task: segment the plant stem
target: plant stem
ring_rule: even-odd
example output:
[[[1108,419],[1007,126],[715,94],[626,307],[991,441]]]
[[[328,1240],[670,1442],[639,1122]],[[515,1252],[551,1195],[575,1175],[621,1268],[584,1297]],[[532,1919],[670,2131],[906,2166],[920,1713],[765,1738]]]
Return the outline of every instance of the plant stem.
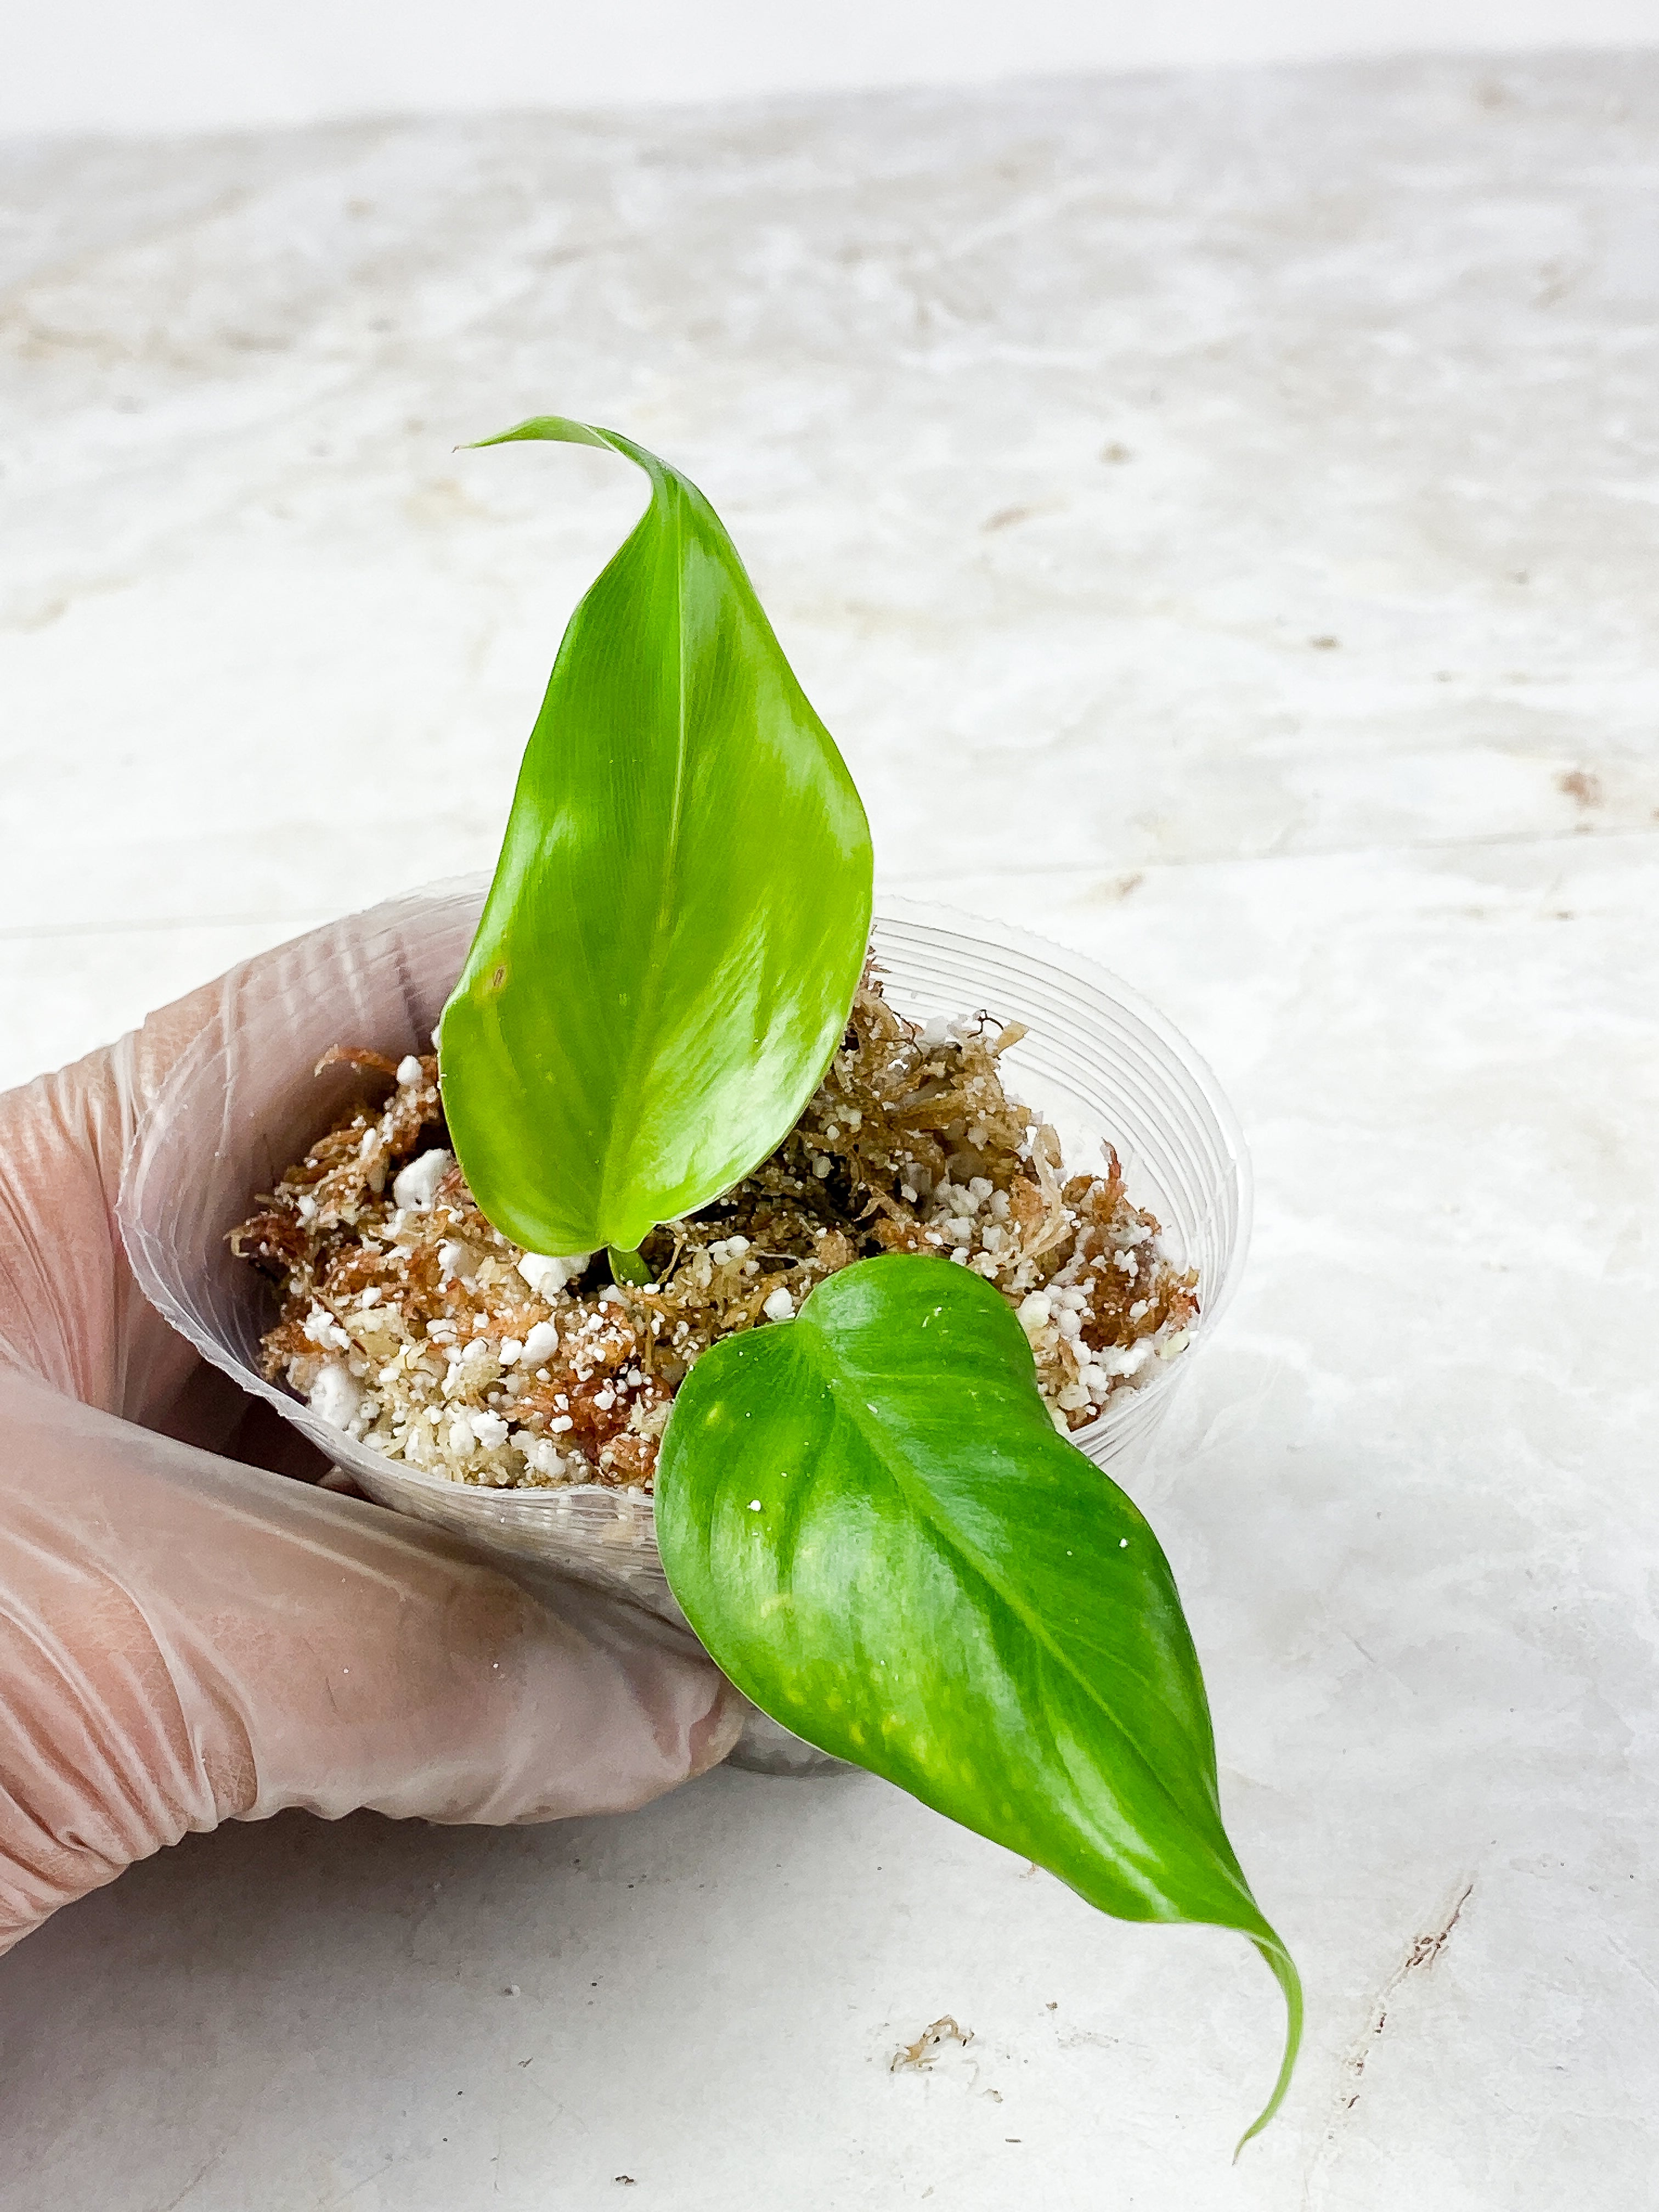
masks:
[[[613,1246],[608,1249],[608,1257],[613,1280],[639,1287],[647,1286],[652,1281],[651,1275],[637,1249],[625,1252]]]

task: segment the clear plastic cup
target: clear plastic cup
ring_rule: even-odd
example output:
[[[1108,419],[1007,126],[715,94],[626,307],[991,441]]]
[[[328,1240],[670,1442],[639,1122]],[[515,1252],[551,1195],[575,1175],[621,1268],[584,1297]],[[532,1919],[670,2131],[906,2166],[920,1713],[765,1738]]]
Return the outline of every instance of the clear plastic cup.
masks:
[[[319,988],[314,956],[288,975],[280,957],[228,982],[222,1017],[182,1057],[135,1133],[124,1170],[118,1211],[125,1244],[142,1291],[204,1357],[270,1403],[380,1504],[439,1525],[481,1546],[553,1569],[677,1620],[683,1620],[661,1569],[649,1495],[601,1487],[507,1491],[470,1487],[410,1467],[346,1436],[260,1371],[259,1340],[276,1318],[271,1285],[229,1249],[228,1234],[349,1103],[380,1096],[374,1080],[343,1065],[311,1073],[331,1044],[370,1045],[393,1059],[423,1049],[471,939],[485,885],[471,882],[415,894],[386,910],[382,933],[343,952],[337,988]],[[1170,1258],[1198,1269],[1200,1310],[1188,1350],[1109,1398],[1099,1418],[1072,1438],[1097,1464],[1124,1473],[1145,1449],[1237,1285],[1248,1242],[1252,1192],[1248,1154],[1236,1119],[1212,1072],[1176,1029],[1129,988],[1089,961],[1017,928],[890,898],[877,915],[874,943],[893,1006],[916,1019],[985,1011],[1029,1032],[1002,1057],[1009,1089],[1058,1128],[1070,1169],[1097,1161],[1102,1139],[1117,1146],[1131,1200],[1158,1216]],[[763,1771],[811,1772],[836,1765],[757,1715],[741,1755]]]

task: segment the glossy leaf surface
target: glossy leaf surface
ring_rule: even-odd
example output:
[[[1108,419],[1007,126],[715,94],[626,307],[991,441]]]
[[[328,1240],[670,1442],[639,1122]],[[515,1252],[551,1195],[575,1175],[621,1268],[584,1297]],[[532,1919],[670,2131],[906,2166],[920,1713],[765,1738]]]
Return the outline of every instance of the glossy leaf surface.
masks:
[[[723,1340],[701,1358],[679,1390],[657,1476],[656,1526],[668,1580],[694,1628],[725,1672],[768,1714],[818,1747],[888,1778],[941,1812],[1047,1867],[1099,1908],[1127,1919],[1212,1923],[1247,1935],[1280,1981],[1289,2014],[1284,2064],[1261,2126],[1285,2093],[1300,2031],[1300,1985],[1287,1952],[1255,1905],[1222,1826],[1212,1728],[1200,1671],[1169,1565],[1148,1524],[1126,1495],[1052,1426],[1021,1326],[991,1285],[943,1260],[897,1255],[861,1262],[820,1284],[794,1320]]]
[[[484,442],[540,440],[605,447],[637,463],[651,481],[649,507],[570,619],[526,755],[496,872],[467,963],[440,1025],[443,1097],[456,1152],[479,1204],[501,1231],[532,1251],[557,1255],[635,1246],[653,1225],[702,1205],[737,1182],[781,1141],[816,1086],[841,1035],[866,951],[871,915],[872,854],[866,817],[843,762],[794,678],[718,515],[688,479],[624,436],[548,416]]]

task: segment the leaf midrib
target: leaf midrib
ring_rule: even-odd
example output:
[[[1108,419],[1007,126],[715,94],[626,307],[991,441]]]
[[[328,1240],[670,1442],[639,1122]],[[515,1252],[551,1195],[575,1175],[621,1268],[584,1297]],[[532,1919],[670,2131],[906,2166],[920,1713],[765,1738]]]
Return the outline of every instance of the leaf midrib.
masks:
[[[672,887],[678,878],[683,834],[688,739],[684,604],[684,518],[687,504],[675,472],[661,464],[662,480],[652,471],[653,499],[640,527],[648,523],[664,486],[672,486],[676,663],[676,758],[668,835],[659,876],[658,902],[648,938],[653,955],[672,937]],[[666,991],[666,959],[654,957],[648,960],[646,987],[637,1007],[618,1097],[634,1102],[640,1090],[640,1065]],[[613,1220],[612,1193],[618,1151],[632,1143],[638,1124],[638,1114],[629,1113],[625,1127],[621,1115],[613,1116],[600,1178],[599,1228],[607,1235]]]

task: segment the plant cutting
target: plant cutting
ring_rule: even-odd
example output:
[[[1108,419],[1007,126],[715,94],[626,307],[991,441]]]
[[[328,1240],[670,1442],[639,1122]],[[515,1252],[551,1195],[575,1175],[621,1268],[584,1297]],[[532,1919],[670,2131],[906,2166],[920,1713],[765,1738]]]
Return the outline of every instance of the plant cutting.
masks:
[[[1288,2014],[1284,2061],[1255,2133],[1284,2097],[1300,2034],[1301,1989],[1288,1952],[1255,1905],[1224,1829],[1204,1683],[1167,1560],[1132,1501],[1067,1439],[1187,1342],[1201,1286],[1162,1249],[1157,1220],[1134,1205],[1115,1153],[1067,1168],[1057,1135],[1004,1087],[1018,1019],[908,1022],[869,963],[872,853],[863,808],[834,743],[802,693],[717,514],[686,477],[618,434],[544,416],[494,439],[584,443],[617,452],[646,472],[650,504],[569,622],[526,755],[490,894],[428,1056],[344,1042],[337,1052],[385,1079],[385,1103],[353,1109],[287,1172],[234,1241],[287,1294],[266,1360],[336,1426],[407,1464],[474,1485],[605,1483],[652,1491],[663,1568],[690,1625],[725,1672],[775,1721],[1042,1865],[1120,1918],[1212,1923],[1244,1934],[1279,1979]]]

